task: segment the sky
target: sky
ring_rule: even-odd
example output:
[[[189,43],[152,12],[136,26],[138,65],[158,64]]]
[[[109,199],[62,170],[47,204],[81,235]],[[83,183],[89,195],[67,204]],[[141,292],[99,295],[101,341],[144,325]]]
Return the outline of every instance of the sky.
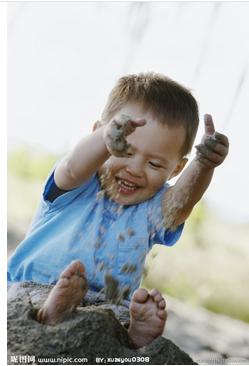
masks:
[[[204,131],[203,122],[203,113],[212,114],[217,131],[224,133],[229,137],[230,151],[225,163],[216,170],[214,178],[205,196],[207,203],[226,219],[238,222],[249,222],[249,197],[248,193],[249,181],[248,163],[249,149],[248,137],[249,133],[249,77],[248,73],[249,63],[249,3],[242,2],[67,2],[9,2],[8,7],[8,36],[7,40],[8,54],[8,150],[25,143],[49,152],[66,153],[82,137],[89,133],[94,122],[99,119],[110,91],[117,79],[124,74],[153,71],[165,74],[191,89],[199,104],[200,114],[200,126],[196,141],[198,143]]]

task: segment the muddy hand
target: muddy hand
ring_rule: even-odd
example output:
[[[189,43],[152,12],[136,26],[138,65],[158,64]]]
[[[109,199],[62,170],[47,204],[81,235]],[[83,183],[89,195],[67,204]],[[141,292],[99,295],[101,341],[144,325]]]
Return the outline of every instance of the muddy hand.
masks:
[[[213,120],[211,115],[205,113],[204,117],[205,129],[205,133],[200,144],[195,146],[197,150],[196,157],[197,160],[207,167],[214,168],[221,164],[227,156],[229,148],[229,142],[226,136],[215,131]]]
[[[126,138],[129,135],[134,132],[136,128],[145,125],[146,121],[143,119],[133,119],[129,116],[123,114],[116,117],[107,124],[104,133],[104,140],[108,150],[113,156],[123,157],[127,156],[131,145],[127,143]]]

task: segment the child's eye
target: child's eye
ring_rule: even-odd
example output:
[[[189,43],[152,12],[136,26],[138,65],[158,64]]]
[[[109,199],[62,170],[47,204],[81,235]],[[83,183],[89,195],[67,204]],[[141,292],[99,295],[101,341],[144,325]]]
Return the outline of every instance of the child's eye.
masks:
[[[149,165],[153,167],[154,168],[161,168],[161,165],[158,164],[151,161],[149,161]]]

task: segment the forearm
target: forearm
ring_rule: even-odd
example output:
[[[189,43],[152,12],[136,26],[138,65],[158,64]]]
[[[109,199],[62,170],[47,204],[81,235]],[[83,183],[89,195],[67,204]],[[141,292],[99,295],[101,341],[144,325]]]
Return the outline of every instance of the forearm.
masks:
[[[89,179],[91,175],[95,173],[104,162],[108,159],[110,155],[107,149],[103,139],[103,127],[100,127],[91,134],[85,138],[81,139],[71,152],[60,162],[56,168],[55,173],[55,181],[58,187],[65,190],[74,188],[78,186],[88,179]]]
[[[201,198],[208,187],[211,181],[214,172],[214,168],[210,168],[203,165],[196,159],[194,159],[182,174],[177,181],[172,189],[173,194],[178,201],[182,201],[181,205],[183,210],[191,210],[194,206]]]
[[[208,187],[211,181],[214,172],[214,168],[207,167],[195,158],[179,178],[173,187],[168,190],[165,195],[163,205],[164,216],[166,228],[174,229],[180,224],[186,220],[195,205],[201,198]]]
[[[164,222],[166,228],[173,230],[187,219],[195,204],[199,201],[210,184],[215,168],[221,164],[227,156],[229,148],[229,142],[227,137],[215,131],[213,121],[211,115],[206,114],[204,117],[205,129],[205,133],[199,145],[195,146],[197,150],[197,153],[194,159],[186,170],[182,174],[174,186],[167,191],[164,198],[163,203]]]
[[[56,184],[59,188],[67,190],[72,189],[80,185],[99,169],[102,164],[112,155],[119,157],[127,156],[128,151],[130,147],[125,138],[134,131],[138,127],[142,126],[146,123],[145,120],[137,119],[132,120],[128,115],[115,116],[117,117],[106,125],[101,126],[101,124],[98,120],[95,125],[97,128],[92,134],[81,140],[80,140],[71,153],[60,162],[57,167],[54,175]]]

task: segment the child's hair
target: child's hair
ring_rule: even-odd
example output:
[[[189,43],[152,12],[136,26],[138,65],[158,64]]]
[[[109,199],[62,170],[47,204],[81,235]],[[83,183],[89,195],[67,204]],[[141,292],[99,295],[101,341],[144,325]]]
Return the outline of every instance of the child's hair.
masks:
[[[197,132],[199,121],[198,106],[196,101],[188,89],[162,74],[149,72],[147,73],[131,74],[120,78],[117,83],[111,91],[104,110],[102,114],[102,119],[103,123],[107,123],[127,102],[139,102],[145,110],[149,110],[161,123],[165,122],[169,126],[183,125],[186,131],[186,138],[181,150],[182,157],[190,152]]]

